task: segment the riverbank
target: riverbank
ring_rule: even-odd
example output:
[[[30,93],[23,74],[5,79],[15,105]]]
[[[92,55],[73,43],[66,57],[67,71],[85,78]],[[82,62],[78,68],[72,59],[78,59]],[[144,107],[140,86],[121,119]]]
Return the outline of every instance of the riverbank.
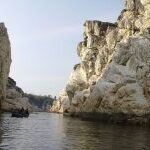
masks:
[[[133,126],[150,127],[150,114],[143,114],[139,115],[133,114],[127,114],[120,112],[122,113],[104,113],[92,112],[94,113],[88,112],[90,113],[86,112],[70,113],[59,113],[55,112],[57,113],[50,113],[53,114],[60,114],[64,116],[64,117],[73,118],[77,118],[84,121],[96,122],[100,124],[100,123],[113,124],[122,125]]]

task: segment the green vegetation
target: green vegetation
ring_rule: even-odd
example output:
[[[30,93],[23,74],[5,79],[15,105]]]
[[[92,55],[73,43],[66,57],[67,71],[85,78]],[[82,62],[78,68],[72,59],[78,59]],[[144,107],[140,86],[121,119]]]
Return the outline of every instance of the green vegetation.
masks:
[[[46,96],[48,95],[43,96],[39,95],[29,94],[25,93],[25,97],[28,97],[29,101],[33,107],[34,107],[42,111],[47,111],[47,109],[51,107],[53,103],[54,99],[51,95]]]

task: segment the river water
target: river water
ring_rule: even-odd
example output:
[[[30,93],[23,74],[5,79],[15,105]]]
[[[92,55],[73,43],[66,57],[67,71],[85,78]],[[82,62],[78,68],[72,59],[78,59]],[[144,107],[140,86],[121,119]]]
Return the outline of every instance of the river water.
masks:
[[[126,126],[110,125],[96,122],[92,122],[82,121],[79,119],[64,117],[58,114],[40,113],[33,113],[27,118],[11,118],[9,114],[2,114],[0,121],[0,150],[150,150],[150,129],[148,128],[136,127]]]

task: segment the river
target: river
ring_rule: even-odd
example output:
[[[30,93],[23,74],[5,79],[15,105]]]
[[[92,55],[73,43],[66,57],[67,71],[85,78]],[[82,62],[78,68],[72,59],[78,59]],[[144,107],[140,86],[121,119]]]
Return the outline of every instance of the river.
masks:
[[[136,127],[126,126],[112,125],[95,122],[82,121],[79,119],[74,118],[64,117],[58,114],[40,113],[33,113],[27,118],[11,118],[9,114],[1,114],[0,121],[0,150],[150,150],[150,128]]]

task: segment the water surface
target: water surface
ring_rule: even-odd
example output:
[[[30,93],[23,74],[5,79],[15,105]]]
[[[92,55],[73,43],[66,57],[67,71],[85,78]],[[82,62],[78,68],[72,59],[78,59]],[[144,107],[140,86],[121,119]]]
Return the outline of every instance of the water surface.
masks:
[[[32,113],[29,118],[11,118],[9,114],[3,114],[0,118],[1,118],[0,123],[0,150],[150,150],[150,128],[135,127],[123,126],[103,124],[102,123],[82,121],[78,119],[72,118],[64,117],[58,114],[40,113]]]

